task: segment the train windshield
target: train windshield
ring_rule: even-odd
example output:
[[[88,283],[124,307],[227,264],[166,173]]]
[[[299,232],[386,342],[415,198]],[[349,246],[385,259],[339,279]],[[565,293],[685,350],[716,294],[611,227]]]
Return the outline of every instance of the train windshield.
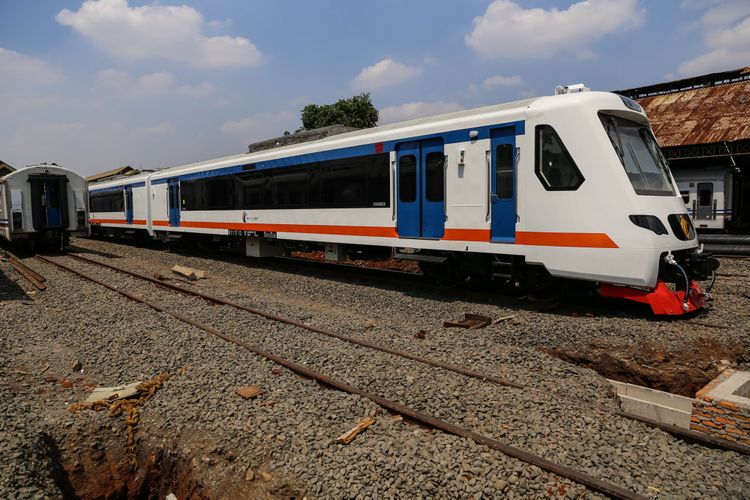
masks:
[[[610,140],[637,194],[642,195],[674,196],[675,194],[670,172],[665,160],[649,127],[639,123],[619,117],[602,113],[598,114]]]

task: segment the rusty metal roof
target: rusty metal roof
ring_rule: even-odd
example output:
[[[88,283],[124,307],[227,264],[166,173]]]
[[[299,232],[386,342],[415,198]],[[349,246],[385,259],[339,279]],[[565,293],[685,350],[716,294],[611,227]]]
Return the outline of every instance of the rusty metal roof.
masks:
[[[746,79],[733,83],[722,84],[643,97],[636,99],[646,111],[656,136],[661,147],[670,147],[728,142],[750,139],[750,80]],[[743,68],[742,74],[750,74],[750,68]]]
[[[142,172],[129,166],[124,166],[108,171],[107,171],[92,175],[85,179],[90,182],[98,181],[102,181],[111,177],[117,177],[135,175]]]

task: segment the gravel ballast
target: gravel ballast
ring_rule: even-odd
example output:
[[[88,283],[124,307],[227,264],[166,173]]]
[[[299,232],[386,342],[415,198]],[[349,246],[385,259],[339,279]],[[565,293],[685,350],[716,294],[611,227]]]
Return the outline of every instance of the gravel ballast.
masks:
[[[89,464],[81,456],[125,440],[122,422],[94,412],[68,413],[65,406],[83,399],[92,386],[128,383],[166,372],[175,374],[143,408],[135,440],[140,450],[165,449],[210,496],[234,492],[264,496],[306,495],[310,497],[362,496],[515,497],[594,494],[579,485],[469,441],[395,418],[370,401],[324,387],[188,325],[51,266],[30,259],[26,262],[48,278],[48,291],[28,296],[23,281],[3,281],[2,390],[4,412],[1,496],[64,496],[71,463]],[[235,258],[216,259],[96,240],[77,240],[73,243],[89,257],[148,274],[170,275],[169,267],[178,264],[205,270],[209,278],[182,285],[323,328],[491,374],[526,386],[525,390],[502,387],[264,319],[235,309],[168,292],[124,275],[62,257],[53,258],[220,329],[226,333],[351,384],[648,496],[711,497],[746,497],[750,492],[750,458],[736,453],[685,442],[656,429],[611,415],[617,406],[608,382],[593,371],[572,365],[538,351],[611,336],[631,342],[657,339],[673,345],[721,332],[721,336],[748,345],[748,277],[719,277],[713,309],[707,315],[682,321],[656,321],[628,313],[612,312],[592,317],[539,310],[510,297],[460,290],[442,291],[428,285],[376,277],[357,277]],[[459,320],[465,312],[515,318],[480,330],[443,329],[442,320]],[[366,415],[377,421],[347,446],[334,441]],[[267,391],[251,401],[238,397],[233,390],[254,383]],[[747,275],[750,271],[747,262],[731,261],[721,271]],[[76,359],[84,373],[71,370]],[[747,370],[747,357],[735,361]],[[424,340],[414,337],[424,329]]]

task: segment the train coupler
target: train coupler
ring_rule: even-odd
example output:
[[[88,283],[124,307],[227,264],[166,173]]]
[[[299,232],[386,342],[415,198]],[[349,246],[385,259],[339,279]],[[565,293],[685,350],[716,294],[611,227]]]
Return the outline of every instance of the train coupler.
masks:
[[[686,314],[706,307],[708,299],[707,294],[703,292],[697,281],[691,280],[687,292],[687,298],[684,290],[672,291],[663,280],[659,280],[656,287],[653,291],[643,290],[629,287],[606,284],[602,284],[599,289],[601,297],[625,299],[649,305],[655,315],[663,315],[674,316]]]

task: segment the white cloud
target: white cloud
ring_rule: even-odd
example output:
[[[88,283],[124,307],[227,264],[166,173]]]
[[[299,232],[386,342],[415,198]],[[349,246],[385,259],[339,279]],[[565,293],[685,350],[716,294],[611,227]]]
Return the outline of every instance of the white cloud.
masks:
[[[251,41],[242,37],[220,36],[208,37],[201,32],[206,24],[200,12],[187,5],[173,6],[163,6],[158,3],[130,8],[127,0],[85,0],[78,11],[63,10],[55,17],[59,23],[70,27],[92,42],[105,53],[128,62],[154,58],[160,58],[183,63],[199,68],[212,68],[236,66],[250,66],[258,64],[261,59],[261,53]]]
[[[226,134],[244,134],[260,125],[260,121],[256,118],[252,117],[248,117],[240,120],[229,120],[222,124],[220,131]]]
[[[61,74],[54,68],[43,60],[27,56],[18,52],[0,47],[0,82],[0,86],[4,87],[15,86],[35,86],[51,84],[61,80]]]
[[[472,32],[465,37],[465,43],[484,56],[510,58],[533,57],[547,57],[563,52],[576,54],[582,51],[588,58],[593,53],[587,45],[605,35],[637,26],[641,22],[644,12],[638,5],[638,0],[586,0],[575,3],[566,10],[534,8],[525,9],[510,0],[495,0],[488,7],[484,15],[475,18]]]
[[[156,72],[141,75],[135,78],[128,72],[115,69],[107,69],[99,72],[96,77],[96,83],[98,88],[113,97],[124,98],[137,98],[161,96],[171,94],[186,97],[198,98],[212,95],[216,90],[216,86],[206,81],[197,85],[182,84],[178,86],[176,78],[170,72]]]
[[[386,58],[369,67],[364,68],[357,76],[354,80],[353,85],[358,88],[365,89],[371,89],[380,88],[396,84],[417,76],[421,74],[423,70],[419,67],[411,67],[388,58]]]
[[[229,120],[221,125],[220,130],[223,134],[229,135],[240,136],[248,141],[268,139],[282,135],[285,130],[293,130],[299,127],[299,112],[283,111],[279,113],[263,113],[237,120]]]
[[[399,122],[429,116],[457,111],[464,109],[464,107],[455,102],[435,101],[437,102],[414,102],[406,103],[396,106],[387,107],[380,110],[379,115],[379,122],[381,125]]]
[[[684,76],[693,76],[718,71],[734,69],[748,65],[750,61],[750,3],[731,0],[706,10],[700,21],[704,36],[704,42],[708,51],[679,65],[677,70]]]
[[[112,94],[116,97],[143,97],[163,95],[173,89],[176,79],[170,72],[157,72],[142,75],[136,78],[132,78],[128,72],[114,69],[108,69],[99,72],[96,77],[96,81],[100,88]]]
[[[496,75],[483,80],[482,86],[487,89],[496,87],[507,86],[513,86],[520,85],[524,82],[520,75],[506,76],[500,75]]]

